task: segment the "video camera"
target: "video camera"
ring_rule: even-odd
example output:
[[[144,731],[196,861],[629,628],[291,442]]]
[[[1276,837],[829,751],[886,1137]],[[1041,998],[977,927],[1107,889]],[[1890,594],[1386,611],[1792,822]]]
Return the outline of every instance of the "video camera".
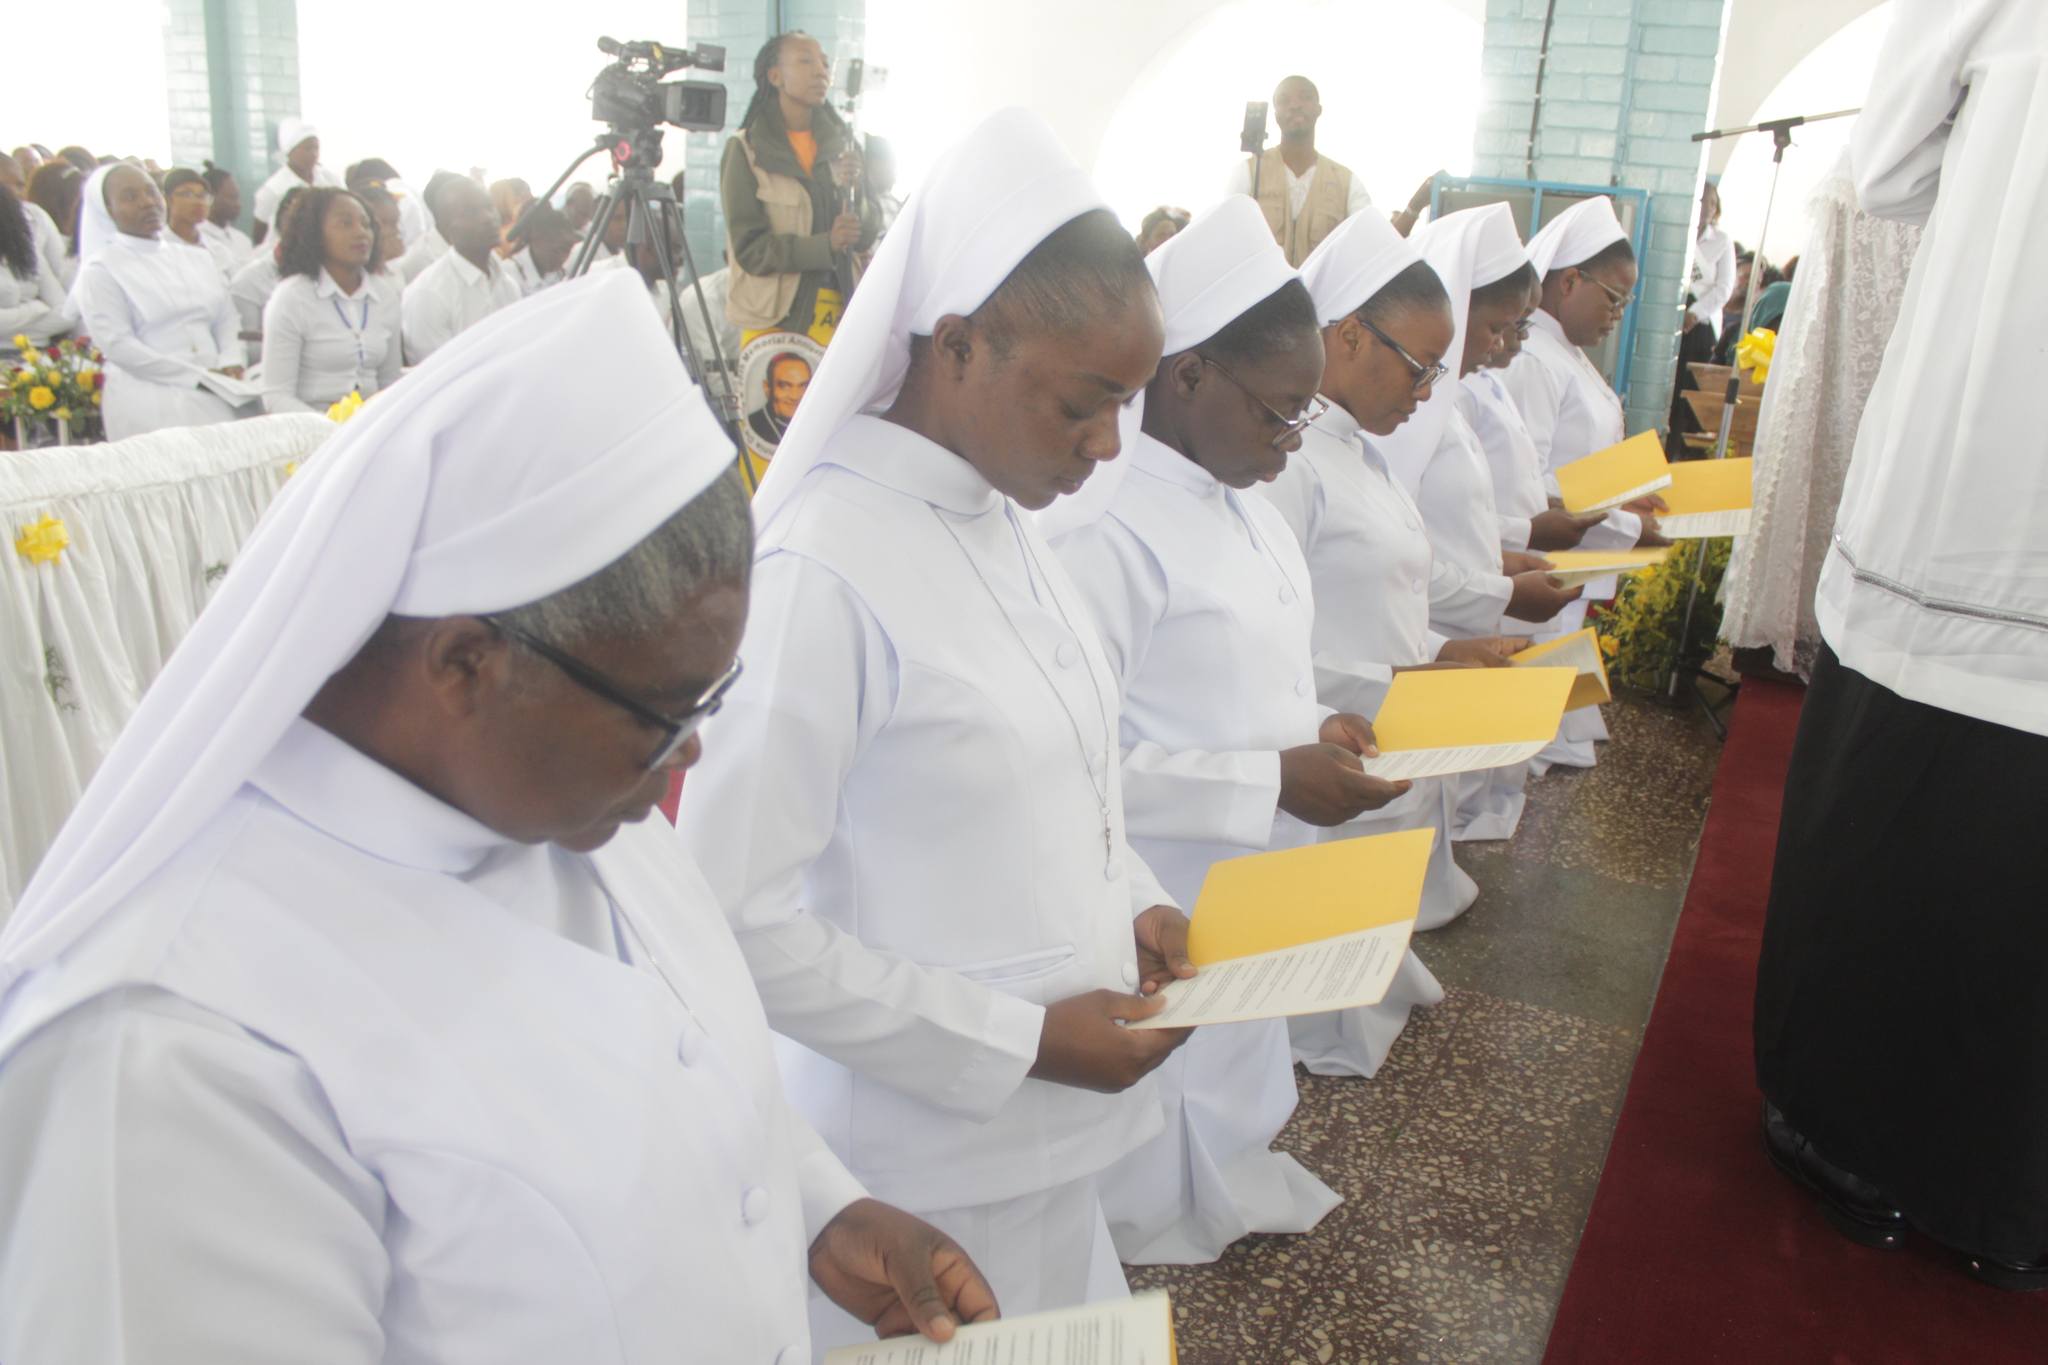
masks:
[[[591,87],[593,118],[610,125],[620,138],[637,146],[645,140],[659,144],[658,127],[664,124],[689,131],[719,132],[725,125],[727,91],[721,83],[691,80],[665,81],[661,78],[676,70],[694,67],[712,72],[725,69],[725,48],[704,43],[688,48],[672,48],[656,42],[622,42],[603,36],[597,44],[600,51],[617,59],[599,72]]]

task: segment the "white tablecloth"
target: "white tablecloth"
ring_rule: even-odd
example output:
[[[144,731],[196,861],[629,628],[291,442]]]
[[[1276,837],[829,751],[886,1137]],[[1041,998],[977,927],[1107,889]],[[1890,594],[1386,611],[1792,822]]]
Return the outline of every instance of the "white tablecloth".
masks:
[[[0,782],[0,921],[4,921],[30,874],[151,680],[196,617],[216,582],[296,462],[306,459],[338,428],[323,415],[296,414],[154,433],[111,444],[0,454]],[[36,563],[16,549],[16,538],[46,515],[62,521],[71,543],[54,563]]]

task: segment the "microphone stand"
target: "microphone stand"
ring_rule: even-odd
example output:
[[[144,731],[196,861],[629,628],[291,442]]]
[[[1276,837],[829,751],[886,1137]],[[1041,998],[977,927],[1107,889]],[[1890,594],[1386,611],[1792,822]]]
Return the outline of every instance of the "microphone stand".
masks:
[[[1791,144],[1791,130],[1807,124],[1853,116],[1861,109],[1850,109],[1764,121],[1752,125],[1708,131],[1692,136],[1692,142],[1699,143],[1764,131],[1774,138],[1773,168],[1764,217],[1758,233],[1741,319],[1736,335],[1737,345],[1748,335],[1759,292],[1766,240],[1774,208],[1786,150]],[[1673,642],[1667,696],[1675,702],[1683,676],[1719,737],[1726,739],[1726,727],[1700,687],[1704,661],[1686,665],[1684,658],[1703,582],[1707,545],[1702,539],[1694,565],[1681,627]],[[1740,360],[1731,365],[1712,459],[1727,457],[1740,390]]]

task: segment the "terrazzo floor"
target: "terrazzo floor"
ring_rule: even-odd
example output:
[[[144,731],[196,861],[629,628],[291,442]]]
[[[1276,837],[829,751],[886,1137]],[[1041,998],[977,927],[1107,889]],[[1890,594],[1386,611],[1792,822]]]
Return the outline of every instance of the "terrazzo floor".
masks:
[[[1415,1014],[1380,1074],[1370,1081],[1299,1076],[1302,1104],[1279,1141],[1346,1200],[1307,1236],[1246,1238],[1212,1266],[1132,1268],[1133,1288],[1168,1288],[1174,1297],[1181,1365],[1317,1361],[1362,1365],[1538,1362],[1590,1204],[1690,874],[1719,748],[1704,717],[1637,701],[1606,707],[1612,738],[1593,771],[1556,770],[1530,783],[1527,813],[1513,841],[1459,846],[1459,860],[1482,887],[1478,903],[1456,923],[1416,938],[1416,950],[1447,988],[1443,1004]]]

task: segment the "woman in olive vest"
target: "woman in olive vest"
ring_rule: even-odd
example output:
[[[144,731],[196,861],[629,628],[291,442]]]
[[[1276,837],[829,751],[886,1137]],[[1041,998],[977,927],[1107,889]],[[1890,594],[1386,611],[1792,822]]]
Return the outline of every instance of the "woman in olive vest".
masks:
[[[872,245],[880,230],[880,216],[870,202],[852,192],[861,171],[847,126],[830,105],[831,66],[818,40],[796,30],[771,38],[754,60],[755,92],[736,135],[727,144],[720,170],[730,272],[726,314],[747,342],[756,333],[777,330],[808,334],[822,345],[829,340],[845,301],[837,265]]]

